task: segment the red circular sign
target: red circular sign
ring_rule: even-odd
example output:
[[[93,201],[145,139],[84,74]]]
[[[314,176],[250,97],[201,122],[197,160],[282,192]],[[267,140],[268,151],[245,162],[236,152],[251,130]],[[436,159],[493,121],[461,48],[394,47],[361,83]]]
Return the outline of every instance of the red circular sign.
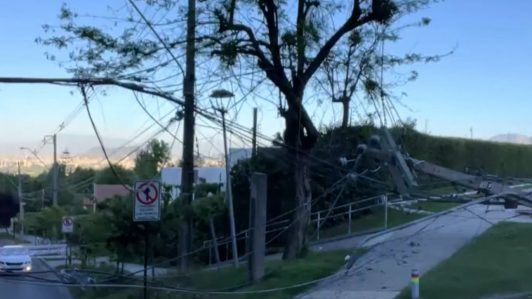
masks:
[[[141,203],[146,205],[153,204],[158,198],[158,192],[159,192],[156,184],[152,182],[145,182],[138,187],[136,193],[136,199]]]

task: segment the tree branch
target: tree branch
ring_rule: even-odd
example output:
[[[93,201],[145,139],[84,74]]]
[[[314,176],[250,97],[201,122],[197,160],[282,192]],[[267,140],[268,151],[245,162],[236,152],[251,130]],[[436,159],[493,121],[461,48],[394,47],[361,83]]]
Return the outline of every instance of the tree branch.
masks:
[[[351,15],[346,21],[329,39],[319,51],[315,58],[311,62],[301,78],[302,83],[305,83],[309,80],[329,54],[331,50],[336,44],[340,38],[350,31],[358,27],[371,21],[373,21],[374,17],[371,13],[366,15],[361,18],[361,12],[359,6],[359,0],[354,0],[355,4]]]

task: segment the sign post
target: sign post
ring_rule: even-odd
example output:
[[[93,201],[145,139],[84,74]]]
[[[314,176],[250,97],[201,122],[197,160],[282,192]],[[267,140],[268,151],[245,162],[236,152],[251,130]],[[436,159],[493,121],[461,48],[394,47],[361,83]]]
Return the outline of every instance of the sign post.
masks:
[[[134,219],[135,222],[139,222],[160,221],[160,197],[161,193],[160,186],[160,182],[155,180],[146,180],[144,181],[136,181],[135,186]]]
[[[66,234],[73,233],[74,227],[74,222],[72,217],[68,216],[64,216],[63,218],[62,216],[62,233]]]
[[[67,246],[66,247],[67,252],[65,262],[65,266],[67,265],[71,265],[71,250],[69,244],[69,234],[73,233],[74,229],[74,221],[72,217],[68,216],[64,216],[63,218],[62,216],[62,233],[64,234]]]
[[[135,188],[134,211],[133,220],[136,222],[143,222],[144,226],[144,237],[145,241],[144,260],[144,299],[148,299],[147,284],[147,275],[148,257],[149,243],[148,222],[153,221],[160,221],[160,209],[161,185],[159,181],[155,180],[144,180],[135,182]]]

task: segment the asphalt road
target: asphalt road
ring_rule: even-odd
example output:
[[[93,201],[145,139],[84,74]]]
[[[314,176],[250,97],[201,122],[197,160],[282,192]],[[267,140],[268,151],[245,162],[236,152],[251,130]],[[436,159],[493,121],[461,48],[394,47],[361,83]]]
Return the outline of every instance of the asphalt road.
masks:
[[[34,285],[21,280],[17,281],[12,280],[15,277],[6,277],[0,276],[0,298],[32,299],[72,299],[67,288],[59,286],[54,286]],[[49,271],[49,269],[41,260],[32,260],[33,271],[37,272],[42,271]],[[57,276],[53,273],[49,273],[45,274],[40,274],[39,277],[56,280]],[[0,246],[6,245],[9,243],[0,239]]]

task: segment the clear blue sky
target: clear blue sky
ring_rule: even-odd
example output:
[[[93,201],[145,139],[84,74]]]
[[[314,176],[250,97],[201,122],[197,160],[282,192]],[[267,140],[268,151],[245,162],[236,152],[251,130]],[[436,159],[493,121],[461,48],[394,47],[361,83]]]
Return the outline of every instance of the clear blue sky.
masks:
[[[469,128],[473,127],[475,137],[486,138],[498,134],[511,132],[532,135],[530,116],[532,109],[532,86],[530,82],[532,62],[529,58],[532,51],[532,1],[522,0],[501,1],[489,0],[447,0],[412,16],[413,20],[425,15],[432,19],[431,25],[425,28],[410,30],[397,45],[390,48],[398,53],[413,51],[429,54],[445,52],[456,47],[455,53],[438,63],[414,66],[420,75],[418,80],[396,90],[399,95],[403,91],[409,95],[402,100],[409,109],[400,108],[403,119],[409,116],[418,120],[418,128],[423,130],[427,119],[429,131],[434,134],[465,137],[469,135]],[[0,76],[67,76],[55,63],[45,60],[44,53],[47,49],[34,43],[34,39],[42,35],[41,25],[58,23],[57,17],[62,1],[20,0],[15,1],[1,0],[0,5]],[[16,86],[0,85],[0,122],[2,142],[35,147],[43,135],[53,132],[58,125],[81,101],[77,94],[71,95],[68,88],[53,86]],[[92,107],[103,135],[110,138],[130,138],[148,119],[126,94],[112,91],[112,97],[99,97]],[[108,15],[106,4],[123,5],[123,1],[67,1],[77,12],[98,15]],[[271,105],[265,104],[261,109],[262,129],[269,135],[279,130],[282,124]],[[64,132],[71,134],[92,134],[87,118],[83,110]],[[171,105],[160,102],[149,107],[156,115],[169,110]],[[248,116],[241,119],[245,123],[250,123]],[[215,154],[211,149],[205,148],[201,150]],[[199,137],[208,140],[209,136]]]

